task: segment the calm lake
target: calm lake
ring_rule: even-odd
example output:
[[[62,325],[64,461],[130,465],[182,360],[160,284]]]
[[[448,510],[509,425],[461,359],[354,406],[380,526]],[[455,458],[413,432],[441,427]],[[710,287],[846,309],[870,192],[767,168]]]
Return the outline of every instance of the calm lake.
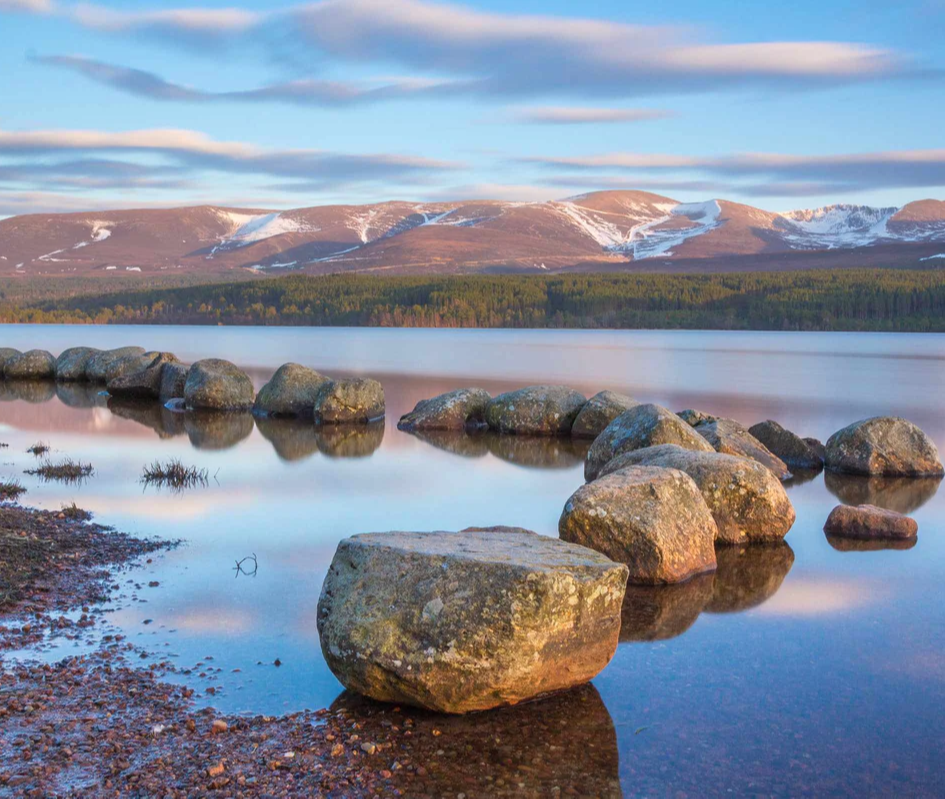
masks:
[[[384,382],[387,422],[354,434],[238,415],[208,426],[156,407],[110,407],[98,388],[54,385],[0,395],[0,478],[18,477],[28,489],[23,504],[54,508],[73,501],[94,512],[96,521],[140,535],[185,539],[186,545],[121,578],[123,589],[107,621],[158,658],[171,657],[201,696],[209,685],[218,692],[202,701],[226,711],[275,714],[330,705],[342,691],[321,658],[314,616],[322,580],[339,538],[366,531],[459,529],[473,525],[516,525],[554,536],[563,503],[582,483],[585,445],[568,441],[445,435],[425,439],[396,430],[396,421],[418,401],[458,386],[477,385],[494,392],[537,382],[565,382],[589,395],[607,387],[678,410],[693,407],[750,424],[770,417],[802,435],[822,438],[856,419],[882,414],[905,415],[945,447],[945,335],[700,332],[470,331],[366,329],[0,326],[0,345],[52,351],[82,344],[106,348],[133,344],[173,352],[183,360],[222,356],[248,370],[260,387],[283,362],[295,361],[330,374],[370,374]],[[798,516],[785,547],[721,551],[717,575],[668,590],[640,592],[625,617],[619,650],[580,706],[559,720],[581,737],[589,757],[562,764],[580,795],[582,768],[611,769],[626,796],[776,795],[945,796],[945,498],[937,481],[845,478],[798,475],[787,487]],[[838,502],[875,504],[912,514],[919,523],[919,540],[911,549],[837,550],[821,531],[828,513]],[[93,463],[95,475],[79,486],[45,483],[22,473],[36,461],[25,449],[40,440],[52,446],[52,457],[68,456]],[[179,494],[142,487],[139,478],[145,464],[170,457],[209,471],[211,484]],[[527,720],[538,705],[467,722],[510,731],[528,749]],[[255,553],[259,565],[254,576],[235,572],[234,562]],[[57,657],[74,651],[68,644],[43,656]]]

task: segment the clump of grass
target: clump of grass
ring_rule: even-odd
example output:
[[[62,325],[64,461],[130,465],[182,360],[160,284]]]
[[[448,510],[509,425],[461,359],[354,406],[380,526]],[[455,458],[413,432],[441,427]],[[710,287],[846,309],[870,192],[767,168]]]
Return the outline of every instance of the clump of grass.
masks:
[[[0,481],[0,500],[15,500],[27,490],[17,479]]]
[[[61,514],[66,518],[71,520],[86,521],[90,520],[92,517],[92,513],[77,506],[74,501],[68,505],[62,505],[61,510]]]
[[[38,442],[27,449],[27,452],[37,457],[40,457],[47,454],[50,450],[49,446],[43,442]]]
[[[26,474],[35,475],[47,481],[56,480],[72,483],[80,482],[94,474],[94,467],[89,463],[84,464],[70,458],[66,458],[58,463],[46,461],[37,468],[25,471]]]
[[[178,491],[197,486],[206,486],[208,482],[208,475],[207,470],[184,466],[180,460],[173,459],[163,463],[156,461],[143,469],[141,481],[147,485],[153,485],[170,487]]]

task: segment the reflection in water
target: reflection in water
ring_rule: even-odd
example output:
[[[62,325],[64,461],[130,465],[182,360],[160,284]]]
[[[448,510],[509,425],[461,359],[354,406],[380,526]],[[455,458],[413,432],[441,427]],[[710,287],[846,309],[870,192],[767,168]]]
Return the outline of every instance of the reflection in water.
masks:
[[[0,380],[0,401],[9,401],[20,400],[35,404],[46,402],[52,399],[56,393],[56,384],[51,381],[27,380]]]
[[[254,428],[253,415],[247,412],[198,411],[190,411],[183,413],[170,415],[182,417],[184,428],[192,444],[196,449],[209,450],[218,450],[229,449],[250,436]]]
[[[55,392],[57,397],[64,405],[74,408],[85,408],[102,407],[107,405],[108,396],[99,385],[81,382],[63,382],[56,384]]]
[[[830,472],[825,472],[825,482],[827,489],[843,503],[849,505],[871,504],[883,508],[905,514],[909,514],[921,507],[935,495],[941,482],[941,478],[923,478],[847,475]]]
[[[271,443],[279,458],[287,462],[301,461],[310,457],[319,451],[313,421],[298,418],[263,416],[256,416],[255,420],[256,426],[263,437]]]
[[[744,611],[762,604],[777,592],[794,563],[794,552],[788,544],[782,541],[775,544],[753,544],[738,546],[722,546],[716,548],[717,568],[715,575],[712,598],[704,610],[711,613],[727,613]]]
[[[185,434],[183,414],[171,412],[161,404],[154,401],[112,397],[107,397],[107,408],[116,416],[138,423],[155,431],[160,438],[164,439]]]
[[[918,536],[906,539],[887,539],[865,540],[846,538],[827,534],[826,538],[831,547],[842,552],[872,552],[886,550],[910,550],[917,544]]]
[[[331,710],[346,709],[361,726],[363,737],[378,726],[388,730],[391,723],[401,726],[408,716],[413,722],[410,736],[398,735],[391,758],[425,766],[426,773],[421,776],[406,769],[393,771],[394,786],[410,797],[503,796],[543,797],[550,796],[577,796],[609,799],[623,796],[619,781],[617,735],[611,716],[594,686],[589,684],[517,706],[461,716],[445,716],[412,709],[402,714],[344,691],[334,702]]]
[[[404,431],[430,445],[442,450],[462,457],[473,458],[485,457],[489,451],[485,432],[473,433],[462,431],[447,431],[418,430],[414,431]]]
[[[822,474],[823,470],[804,469],[793,467],[791,470],[792,477],[782,481],[782,485],[787,488],[788,487],[798,486],[812,482]]]
[[[620,642],[665,640],[679,636],[691,627],[713,596],[714,574],[706,573],[694,577],[682,583],[660,586],[628,585],[622,610]]]
[[[340,424],[318,425],[314,427],[315,440],[319,451],[328,457],[343,458],[356,458],[369,457],[381,446],[385,431],[385,421],[377,421],[367,424]]]
[[[489,453],[505,461],[525,467],[556,469],[567,469],[582,464],[592,441],[561,437],[503,435],[489,431],[475,432],[453,431],[410,431],[411,435],[439,449],[464,457],[477,458]]]

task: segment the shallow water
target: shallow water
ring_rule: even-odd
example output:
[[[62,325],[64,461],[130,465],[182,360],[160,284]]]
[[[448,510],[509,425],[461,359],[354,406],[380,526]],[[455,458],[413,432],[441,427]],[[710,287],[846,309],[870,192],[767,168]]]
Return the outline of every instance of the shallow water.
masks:
[[[772,417],[800,433],[823,438],[850,421],[887,412],[908,416],[944,446],[945,336],[658,332],[459,331],[0,326],[0,345],[58,350],[80,343],[170,349],[183,359],[226,357],[249,369],[260,386],[280,363],[292,360],[326,371],[377,375],[386,386],[387,423],[359,431],[316,431],[309,425],[231,417],[223,422],[173,414],[155,406],[117,405],[89,389],[35,385],[0,388],[0,477],[17,476],[30,489],[23,502],[53,509],[73,500],[96,513],[96,520],[138,534],[182,538],[188,543],[129,576],[139,585],[108,619],[137,643],[187,669],[203,664],[184,679],[219,690],[208,702],[228,712],[276,713],[334,703],[341,690],[320,657],[314,613],[323,576],[340,537],[364,531],[456,529],[472,525],[511,524],[554,536],[563,503],[582,482],[583,445],[568,441],[442,435],[423,438],[396,431],[397,418],[421,398],[470,383],[495,391],[532,382],[566,381],[589,394],[608,387],[674,408],[695,407],[750,423]],[[529,720],[550,730],[566,724],[577,740],[562,746],[561,774],[581,791],[617,778],[625,795],[744,793],[764,795],[942,795],[945,791],[945,601],[945,500],[937,481],[904,481],[798,475],[787,487],[798,517],[784,547],[724,551],[716,575],[663,591],[632,589],[617,655],[580,702],[561,702],[451,722],[456,735],[507,734],[527,761]],[[913,514],[921,527],[917,544],[908,550],[850,551],[821,532],[828,512],[838,502],[870,502]],[[21,473],[35,461],[25,448],[40,440],[52,445],[51,457],[69,456],[94,463],[96,475],[77,487],[43,482]],[[176,494],[143,487],[138,478],[146,462],[174,457],[210,472],[210,485]],[[234,562],[253,553],[259,561],[255,577],[235,572]]]

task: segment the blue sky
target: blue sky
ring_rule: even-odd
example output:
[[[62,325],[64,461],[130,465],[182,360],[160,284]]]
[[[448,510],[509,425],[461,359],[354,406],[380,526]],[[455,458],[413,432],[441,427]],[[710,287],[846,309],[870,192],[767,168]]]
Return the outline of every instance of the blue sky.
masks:
[[[609,0],[579,4],[554,0],[452,4],[419,0],[323,0],[313,3],[72,3],[61,0],[0,0],[0,214],[211,203],[278,208],[341,202],[474,197],[529,200],[562,197],[597,188],[642,188],[686,201],[723,197],[778,211],[844,201],[896,206],[913,199],[945,196],[945,0],[768,4],[725,2],[628,3]]]

